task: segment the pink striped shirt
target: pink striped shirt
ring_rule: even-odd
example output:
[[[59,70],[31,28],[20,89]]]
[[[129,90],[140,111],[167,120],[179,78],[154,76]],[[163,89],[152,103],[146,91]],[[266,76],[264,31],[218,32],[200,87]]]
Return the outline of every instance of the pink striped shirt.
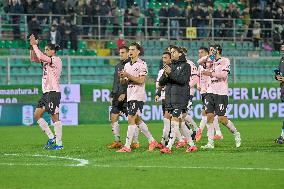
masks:
[[[52,91],[60,92],[60,78],[62,70],[62,62],[60,58],[55,56],[51,57],[49,57],[42,53],[39,49],[37,45],[33,45],[33,49],[39,62],[43,63],[42,64],[43,71],[42,82],[42,89],[43,93],[49,92]]]
[[[130,81],[128,85],[127,92],[127,101],[132,101],[134,100],[146,102],[146,97],[145,82],[141,84],[135,84]],[[126,63],[124,68],[125,72],[126,72],[135,77],[145,76],[148,74],[147,65],[143,60],[139,59],[133,64],[130,62]]]
[[[200,94],[208,93],[207,92],[208,86],[211,82],[210,76],[206,76],[201,73],[204,71],[211,71],[208,69],[204,69],[204,67],[200,65],[198,69],[199,69],[199,78],[198,87],[200,87]]]
[[[190,64],[191,68],[191,74],[189,82],[190,91],[190,95],[194,95],[195,91],[195,90],[194,86],[198,83],[198,79],[199,80],[197,67],[195,65],[191,60],[187,60],[187,63]]]
[[[212,91],[213,94],[222,95],[228,95],[228,75],[230,71],[230,61],[229,59],[225,57],[222,57],[215,61],[213,65],[213,69],[211,81]]]

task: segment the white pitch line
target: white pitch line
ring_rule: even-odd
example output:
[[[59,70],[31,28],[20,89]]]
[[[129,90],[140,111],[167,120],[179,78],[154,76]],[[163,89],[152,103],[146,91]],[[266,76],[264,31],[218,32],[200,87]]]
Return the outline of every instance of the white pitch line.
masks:
[[[106,164],[102,165],[96,164],[92,164],[93,167],[112,168],[154,168],[175,169],[201,169],[222,170],[246,170],[267,171],[284,171],[284,168],[269,168],[261,167],[263,168],[253,167],[205,167],[199,166],[201,167],[195,166],[142,166],[144,165],[138,166],[140,165],[134,166],[124,166],[108,165]],[[85,166],[89,164],[89,161],[84,159],[74,158],[66,156],[64,157],[48,155],[34,154],[35,155],[15,154],[3,154],[6,156],[21,156],[42,157],[53,158],[71,160],[80,162],[79,163],[79,164],[55,165],[58,166]],[[6,165],[15,166],[19,165],[30,166],[49,166],[53,164],[29,163],[25,164],[17,163],[0,163],[0,165]]]
[[[204,167],[182,166],[181,167],[177,166],[121,166],[103,165],[99,165],[93,164],[91,165],[95,167],[112,168],[156,168],[173,169],[205,169],[222,170],[250,170],[267,171],[284,171],[284,168],[266,168],[242,167]]]
[[[81,163],[77,164],[73,164],[67,166],[84,166],[89,164],[89,161],[88,160],[75,158],[70,157],[66,156],[66,157],[55,156],[45,155],[36,154],[32,156],[35,157],[43,157],[54,158],[63,159],[77,161]]]
[[[89,164],[89,161],[84,159],[75,158],[66,156],[65,157],[50,155],[46,155],[36,154],[32,155],[22,154],[3,154],[6,156],[22,156],[39,157],[54,158],[58,159],[62,159],[76,161],[80,162],[77,164],[68,164],[63,166],[77,166],[75,167],[81,166],[85,166]],[[23,164],[7,163],[0,163],[2,165],[28,165],[26,166],[38,165],[42,166],[47,165],[51,165],[49,164]]]

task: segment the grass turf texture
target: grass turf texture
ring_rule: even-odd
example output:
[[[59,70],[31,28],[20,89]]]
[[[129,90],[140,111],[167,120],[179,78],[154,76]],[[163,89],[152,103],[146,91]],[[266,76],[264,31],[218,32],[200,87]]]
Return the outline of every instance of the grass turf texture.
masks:
[[[38,127],[0,127],[1,136],[0,141],[0,188],[61,188],[156,188],[178,188],[194,187],[195,189],[204,188],[283,188],[284,159],[284,145],[273,144],[273,139],[279,136],[281,128],[281,122],[269,120],[254,121],[234,121],[242,137],[242,147],[236,150],[234,139],[227,129],[221,126],[225,139],[215,142],[215,149],[209,151],[201,150],[195,153],[189,154],[184,153],[185,149],[173,149],[173,154],[161,155],[159,151],[147,152],[147,142],[141,132],[139,137],[142,147],[130,153],[122,154],[106,148],[107,145],[113,141],[110,125],[81,125],[77,127],[63,127],[63,133],[64,151],[47,151],[42,148],[47,139]],[[65,166],[79,163],[73,160],[46,157],[43,155],[78,158],[89,160],[89,164],[81,167]],[[155,138],[160,141],[162,130],[162,123],[149,123],[149,128]],[[125,142],[126,124],[121,124],[121,139]],[[198,147],[206,143],[205,131],[201,142],[197,143]],[[44,156],[34,157],[36,153]],[[8,156],[4,154],[18,154]]]

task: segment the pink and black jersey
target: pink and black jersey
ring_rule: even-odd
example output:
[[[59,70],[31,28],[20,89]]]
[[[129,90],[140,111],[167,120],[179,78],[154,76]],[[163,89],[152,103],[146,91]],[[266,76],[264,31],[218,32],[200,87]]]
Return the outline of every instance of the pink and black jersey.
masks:
[[[225,57],[221,57],[213,63],[213,70],[211,80],[212,92],[213,94],[222,95],[228,95],[228,75],[230,72],[230,61],[229,59]]]
[[[127,101],[133,101],[133,100],[146,102],[146,97],[145,82],[141,84],[137,84],[132,82],[133,81],[129,81],[127,91]],[[133,63],[131,62],[126,63],[124,69],[127,73],[135,77],[146,76],[148,73],[147,66],[146,62],[145,62],[140,59],[137,60],[137,61]]]
[[[51,57],[49,57],[43,54],[39,49],[37,45],[33,45],[33,49],[35,54],[36,54],[37,60],[34,56],[30,58],[38,61],[36,62],[40,62],[42,65],[43,70],[42,83],[42,89],[43,93],[49,92],[51,91],[60,92],[60,78],[62,70],[62,62],[60,58],[55,56]]]

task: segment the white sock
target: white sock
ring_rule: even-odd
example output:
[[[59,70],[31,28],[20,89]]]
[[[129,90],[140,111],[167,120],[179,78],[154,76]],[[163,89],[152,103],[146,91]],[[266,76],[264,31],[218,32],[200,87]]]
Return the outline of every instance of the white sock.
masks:
[[[170,127],[170,120],[166,118],[163,119],[164,125],[162,138],[161,142],[163,146],[164,144],[164,147],[166,143],[169,139]]]
[[[42,118],[40,118],[37,122],[42,130],[44,132],[45,132],[49,139],[53,139],[54,137],[54,135],[49,127],[47,122]]]
[[[190,130],[189,130],[185,124],[186,123],[182,121],[181,124],[181,132],[183,136],[185,136],[188,141],[188,144],[191,146],[195,146],[195,145],[192,139]]]
[[[125,146],[129,148],[130,148],[130,146],[132,142],[133,137],[137,126],[135,125],[129,125],[128,127],[126,141]]]
[[[148,140],[149,142],[150,143],[155,140],[154,139],[152,136],[152,135],[149,130],[147,125],[142,121],[141,122],[139,125],[139,129],[140,127],[141,131]]]
[[[228,124],[226,125],[228,129],[231,129],[229,130],[233,133],[236,133],[237,131],[237,130],[233,123],[229,120],[228,119]]]
[[[202,116],[202,118],[200,122],[199,129],[201,129],[203,131],[206,125],[207,121],[207,116]]]
[[[114,122],[113,124],[112,122],[112,131],[114,136],[114,140],[117,142],[121,141],[120,140],[120,132],[119,123],[118,122]]]
[[[199,130],[198,129],[197,125],[190,115],[187,114],[184,119],[185,121],[193,126],[193,130],[195,131]]]
[[[207,130],[208,143],[212,144],[213,146],[214,144],[214,139],[213,141],[214,135],[214,128],[213,123],[209,123],[207,124],[207,128],[208,132]]]
[[[222,136],[222,135],[219,125],[218,117],[216,115],[214,118],[213,125],[216,132],[216,135],[221,136]]]
[[[138,145],[139,141],[138,138],[139,134],[139,130],[140,131],[138,127],[136,127],[133,138],[133,143],[137,143]]]
[[[175,141],[176,137],[176,132],[179,131],[179,122],[175,121],[171,121],[171,129],[169,141],[167,146],[170,150],[171,149]]]
[[[183,142],[184,140],[184,138],[182,134],[181,135],[180,127],[178,127],[178,128],[175,132],[176,139],[180,142]]]
[[[58,121],[54,123],[54,127],[56,139],[56,143],[58,146],[62,146],[62,125],[61,121]]]

